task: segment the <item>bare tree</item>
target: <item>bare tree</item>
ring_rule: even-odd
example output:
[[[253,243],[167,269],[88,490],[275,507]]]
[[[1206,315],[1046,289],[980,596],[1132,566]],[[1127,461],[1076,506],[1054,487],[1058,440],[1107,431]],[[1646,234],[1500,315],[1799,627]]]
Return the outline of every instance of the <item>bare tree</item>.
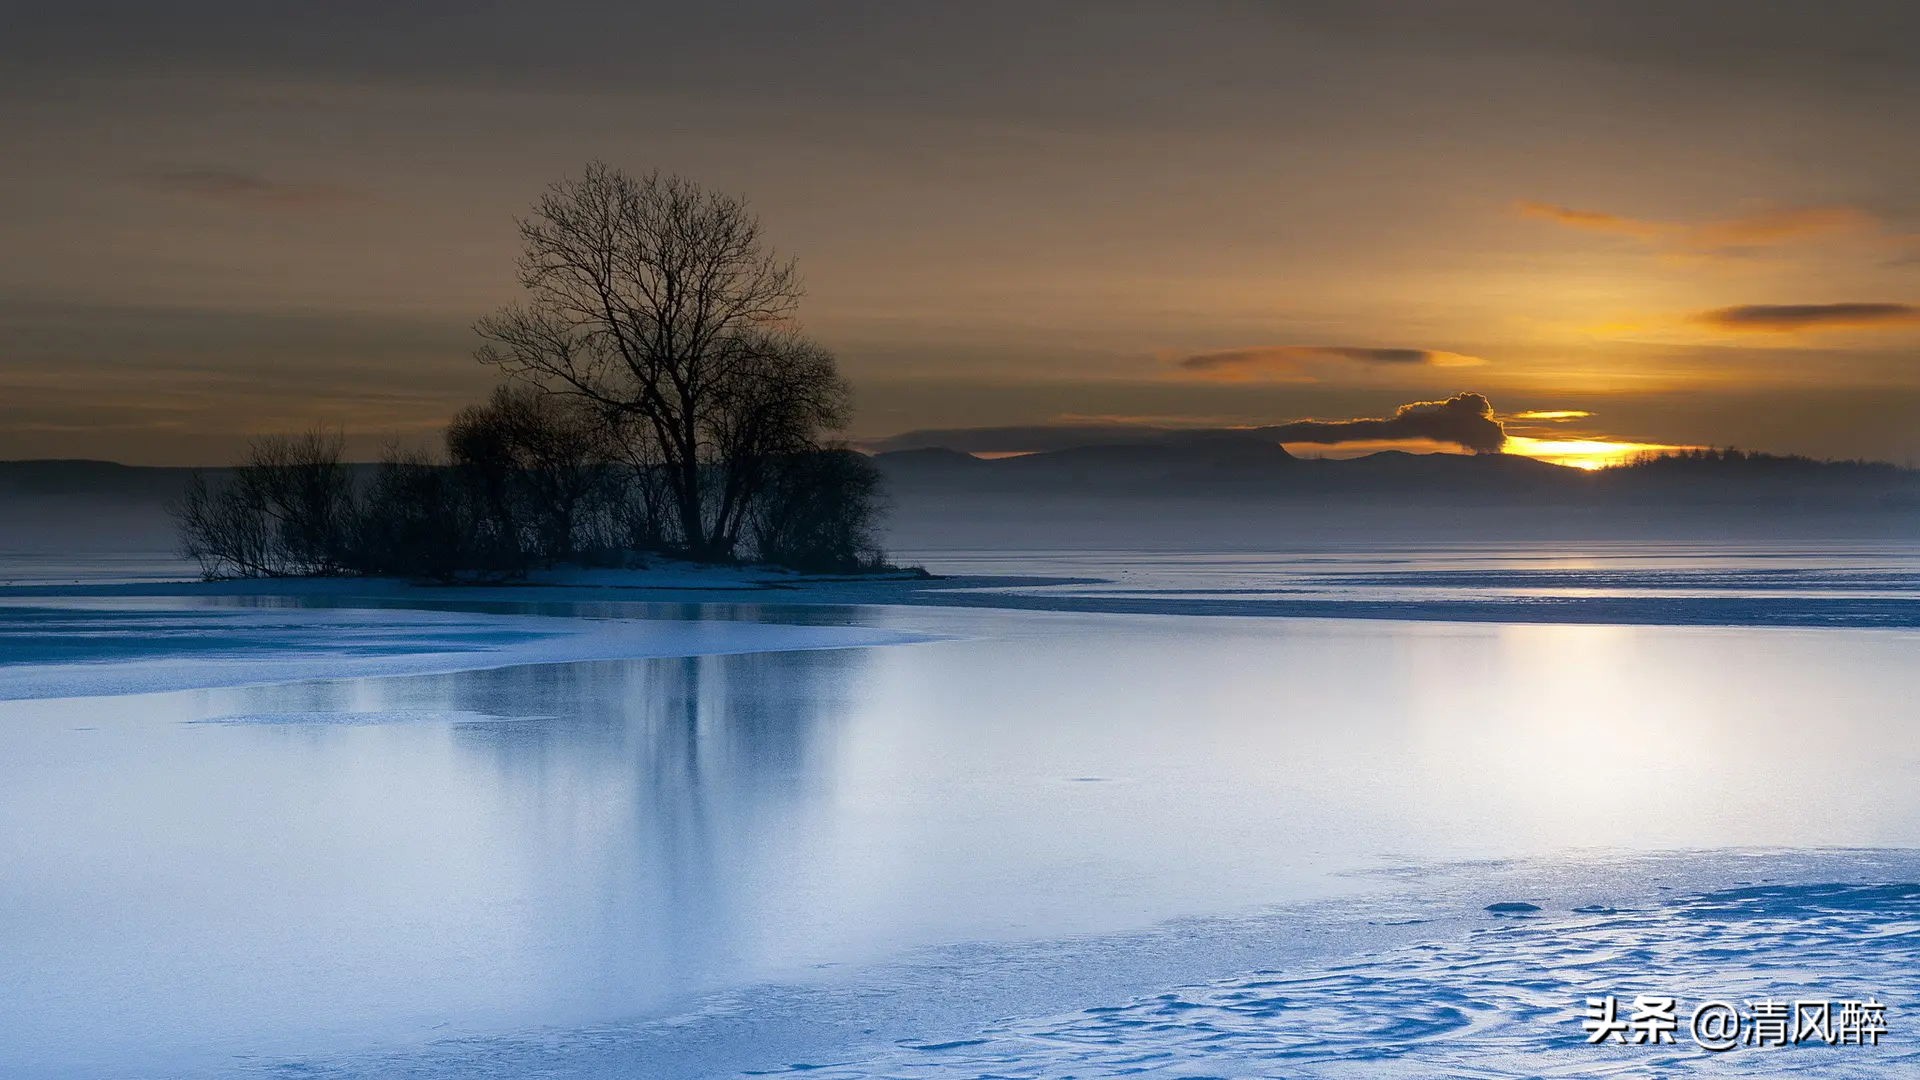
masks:
[[[450,424],[446,437],[451,456],[472,483],[496,530],[514,546],[551,562],[572,557],[585,548],[613,546],[614,538],[601,526],[612,517],[614,448],[610,428],[581,399],[548,394],[528,385],[498,386],[487,403],[461,410]]]
[[[337,435],[311,432],[297,436],[268,436],[253,441],[246,462],[216,491],[197,473],[173,513],[181,524],[183,552],[200,563],[204,577],[334,574],[347,569],[357,511],[351,472],[341,459],[344,441]]]
[[[801,294],[793,264],[767,250],[758,221],[739,200],[657,172],[638,178],[596,163],[581,176],[552,185],[521,224],[523,302],[480,320],[478,360],[501,368],[517,381],[455,417],[448,431],[449,465],[395,452],[373,474],[360,498],[335,436],[260,439],[246,465],[218,492],[196,479],[178,509],[184,546],[210,576],[363,572],[445,577],[520,575],[534,562],[625,557],[625,549],[679,549],[698,559],[730,559],[747,544],[763,558],[800,565],[852,568],[880,563],[872,538],[879,504],[877,473],[857,454],[827,447],[824,436],[847,423],[849,392],[830,352],[800,335],[792,321]]]
[[[758,558],[805,571],[852,572],[885,567],[885,558],[876,540],[880,503],[880,473],[866,456],[844,448],[830,448],[783,455],[768,461],[766,489],[754,502],[750,522]]]
[[[252,443],[248,464],[237,472],[237,481],[250,500],[263,507],[273,522],[287,559],[296,572],[315,574],[337,573],[343,569],[355,512],[352,474],[342,460],[345,443],[341,435],[312,431],[296,436],[266,436]]]
[[[758,220],[741,201],[656,172],[638,178],[596,162],[581,177],[552,185],[520,226],[524,249],[518,272],[527,299],[478,322],[479,359],[546,387],[591,401],[616,424],[641,424],[657,454],[680,539],[692,556],[729,557],[739,530],[739,478],[728,479],[727,430],[739,432],[727,410],[745,397],[739,389],[769,362],[771,346],[789,355],[793,340],[787,328],[801,294],[794,266],[766,249]]]
[[[458,472],[434,461],[421,452],[392,447],[380,463],[370,481],[358,523],[354,557],[357,569],[367,573],[451,581],[465,574],[483,574],[490,570],[505,574],[519,571],[517,559],[502,560],[479,525],[478,502],[460,482]]]
[[[190,477],[182,498],[168,508],[179,524],[181,554],[198,562],[203,579],[214,580],[230,577],[280,576],[289,572],[276,547],[270,521],[262,511],[243,498],[239,485],[229,482],[217,488],[209,485],[204,474],[196,470]]]
[[[609,434],[616,457],[627,470],[626,482],[622,485],[616,510],[626,546],[639,551],[664,551],[673,545],[675,525],[670,521],[675,503],[664,458],[651,424],[639,416],[615,414],[609,417]]]
[[[753,343],[749,354],[715,390],[719,400],[711,425],[713,442],[724,465],[713,494],[716,504],[711,517],[718,541],[730,552],[737,545],[753,505],[769,487],[776,462],[818,450],[820,431],[842,428],[849,418],[849,391],[830,354],[810,341],[790,335],[767,335]]]

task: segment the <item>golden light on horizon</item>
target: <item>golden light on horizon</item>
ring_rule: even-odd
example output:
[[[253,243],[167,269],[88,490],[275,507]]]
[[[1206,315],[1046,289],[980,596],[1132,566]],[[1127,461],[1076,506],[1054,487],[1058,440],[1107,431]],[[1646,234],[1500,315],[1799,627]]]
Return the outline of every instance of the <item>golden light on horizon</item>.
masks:
[[[1518,420],[1549,421],[1560,421],[1591,418],[1592,413],[1586,410],[1569,409],[1565,410],[1530,410],[1513,414],[1509,419]]]
[[[1688,446],[1595,438],[1539,439],[1509,434],[1504,452],[1529,457],[1559,465],[1590,471],[1625,463],[1642,454],[1672,452],[1697,448]]]

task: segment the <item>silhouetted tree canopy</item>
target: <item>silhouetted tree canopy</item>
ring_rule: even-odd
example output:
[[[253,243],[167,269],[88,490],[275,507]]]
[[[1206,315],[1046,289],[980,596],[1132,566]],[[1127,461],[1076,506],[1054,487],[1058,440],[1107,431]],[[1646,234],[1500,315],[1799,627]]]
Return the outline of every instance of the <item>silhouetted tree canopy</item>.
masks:
[[[193,476],[175,514],[180,523],[183,553],[199,562],[206,576],[275,576],[335,574],[349,569],[353,522],[353,482],[348,468],[341,460],[343,441],[339,436],[313,432],[297,436],[269,436],[253,442],[248,459],[219,490],[211,489],[200,474]]]
[[[571,557],[583,551],[620,546],[612,526],[619,479],[614,475],[611,425],[577,399],[547,394],[529,386],[502,385],[484,405],[467,407],[455,416],[446,434],[449,455],[487,511],[487,525],[499,546],[550,563]]]
[[[520,226],[522,303],[479,320],[479,358],[510,376],[486,402],[460,410],[447,427],[445,460],[396,451],[368,474],[341,463],[341,439],[314,434],[258,440],[243,465],[217,488],[197,474],[177,510],[184,548],[209,577],[360,572],[439,578],[511,576],[558,562],[624,562],[637,552],[674,552],[709,561],[748,556],[810,570],[856,570],[884,563],[876,541],[880,476],[865,458],[827,441],[850,417],[849,391],[830,352],[802,335],[792,320],[801,294],[793,264],[772,254],[744,202],[656,172],[638,177],[595,163],[582,176],[552,185]]]
[[[629,446],[628,459],[657,471],[665,493],[663,532],[697,558],[728,558],[735,553],[751,502],[764,485],[768,458],[818,449],[823,433],[845,424],[847,392],[829,353],[799,335],[792,323],[801,292],[793,262],[779,258],[765,244],[758,221],[742,201],[657,172],[638,177],[595,163],[582,176],[553,184],[519,227],[524,247],[518,274],[526,299],[479,321],[479,359],[554,393],[577,397],[597,408]]]
[[[1611,467],[1609,471],[1622,472],[1716,473],[1741,472],[1818,471],[1895,472],[1898,468],[1890,463],[1857,459],[1818,459],[1802,455],[1785,455],[1734,448],[1710,448],[1702,447],[1640,453],[1624,463]]]

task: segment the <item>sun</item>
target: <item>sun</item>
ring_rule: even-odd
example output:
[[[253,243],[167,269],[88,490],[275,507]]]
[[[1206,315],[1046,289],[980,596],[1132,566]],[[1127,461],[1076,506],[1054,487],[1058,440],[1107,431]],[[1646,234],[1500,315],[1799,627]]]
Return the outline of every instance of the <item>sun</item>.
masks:
[[[1506,441],[1504,452],[1530,457],[1559,465],[1590,471],[1623,464],[1643,454],[1671,452],[1690,448],[1684,446],[1597,438],[1540,439],[1510,435]]]

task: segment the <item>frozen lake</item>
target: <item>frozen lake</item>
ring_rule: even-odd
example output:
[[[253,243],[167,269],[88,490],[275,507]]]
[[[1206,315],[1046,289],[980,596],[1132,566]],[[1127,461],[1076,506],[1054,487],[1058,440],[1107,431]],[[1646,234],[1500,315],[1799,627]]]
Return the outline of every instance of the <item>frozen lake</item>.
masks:
[[[411,1075],[706,1076],[789,1069],[839,1076],[1378,1075],[1588,1075],[1597,1063],[1765,1075],[1781,1061],[1824,1075],[1877,1075],[1916,1045],[1899,1010],[1920,995],[1920,869],[1919,666],[1915,630],[1563,625],[1259,618],[869,606],[501,605],[379,616],[323,605],[36,599],[0,605],[11,664],[102,664],[132,638],[149,675],[197,663],[271,663],[207,650],[263,618],[300,650],[299,682],[0,702],[0,1072],[10,1076]],[[1588,993],[1665,990],[1692,995],[1810,991],[1895,1002],[1889,1046],[1665,1058],[1582,1047],[1578,1016]],[[552,651],[483,670],[356,670],[480,635],[493,647],[522,648],[553,641],[696,636],[702,656],[572,660]],[[1160,573],[1150,587],[1185,592],[1232,587],[1236,579]],[[398,619],[397,637],[329,653],[344,621],[358,635]],[[178,646],[155,650],[140,621],[158,619]],[[1542,910],[1507,919],[1483,908],[1521,900]]]

